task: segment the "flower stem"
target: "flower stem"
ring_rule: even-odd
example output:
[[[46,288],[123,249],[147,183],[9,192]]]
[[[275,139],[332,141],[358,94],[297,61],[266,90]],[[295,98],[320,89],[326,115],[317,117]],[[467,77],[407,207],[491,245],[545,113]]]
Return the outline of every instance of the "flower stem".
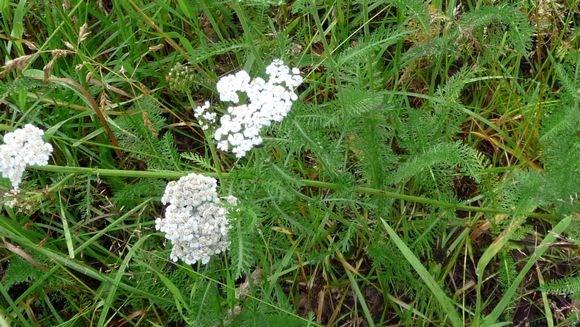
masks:
[[[40,171],[44,171],[62,173],[85,174],[100,176],[117,177],[151,178],[160,178],[175,179],[187,175],[189,172],[179,172],[163,170],[146,171],[130,170],[107,169],[83,167],[74,167],[50,165],[44,166],[32,166],[31,168]],[[199,172],[205,175],[215,177],[216,173]]]
[[[50,165],[44,166],[32,166],[31,168],[39,171],[43,171],[72,174],[89,174],[99,176],[141,178],[158,178],[175,179],[186,175],[191,172],[180,172],[164,170],[146,171],[108,169],[81,167],[73,167]],[[353,192],[375,195],[383,197],[430,205],[438,207],[462,211],[488,213],[495,214],[514,214],[510,210],[465,205],[446,202],[428,198],[404,194],[397,192],[373,188],[365,186],[354,186]],[[296,181],[304,186],[334,190],[342,189],[345,186],[339,184],[314,180],[304,179]],[[212,177],[227,177],[227,172],[218,173],[197,171],[197,173]],[[539,218],[553,218],[551,214],[537,213],[532,213],[528,216]]]
[[[390,198],[440,207],[445,208],[463,211],[477,212],[501,214],[510,214],[510,212],[505,210],[493,208],[471,206],[447,202],[437,200],[428,198],[404,194],[396,192],[384,190],[363,186],[357,186],[353,188],[354,192],[375,195]],[[330,189],[337,189],[342,188],[344,186],[333,183],[311,180],[301,180],[301,183],[306,186]],[[530,216],[550,217],[550,215],[538,214],[531,214]]]

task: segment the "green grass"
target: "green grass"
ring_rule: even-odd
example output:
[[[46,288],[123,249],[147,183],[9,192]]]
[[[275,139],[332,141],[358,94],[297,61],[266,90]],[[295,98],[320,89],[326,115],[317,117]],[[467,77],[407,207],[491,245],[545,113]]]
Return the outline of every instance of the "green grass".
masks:
[[[279,326],[394,326],[491,326],[518,323],[564,327],[578,322],[579,226],[577,204],[580,181],[579,130],[580,41],[576,23],[578,1],[405,1],[391,0],[279,1],[135,0],[85,1],[0,1],[0,135],[30,123],[43,129],[54,150],[49,166],[28,168],[16,208],[3,205],[11,184],[0,177],[0,326]],[[208,99],[217,104],[216,82],[222,75],[243,69],[257,76],[275,57],[301,69],[305,81],[290,115],[264,132],[264,144],[240,159],[217,150],[211,134],[202,131],[191,109]],[[165,208],[159,203],[166,183],[192,172],[218,178],[220,195],[236,195],[240,210],[229,214],[231,248],[205,265],[170,261],[171,244],[153,227]],[[188,79],[168,79],[171,69],[187,69]]]

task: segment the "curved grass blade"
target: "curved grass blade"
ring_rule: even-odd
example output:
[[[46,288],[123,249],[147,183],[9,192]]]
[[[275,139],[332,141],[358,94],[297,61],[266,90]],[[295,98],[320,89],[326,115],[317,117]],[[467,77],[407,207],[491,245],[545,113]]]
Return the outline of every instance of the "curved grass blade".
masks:
[[[116,293],[124,273],[128,266],[130,261],[136,252],[147,239],[154,234],[150,234],[141,238],[132,246],[130,250],[126,255],[119,268],[114,278],[114,283],[111,283],[108,295],[104,302],[100,317],[97,326],[106,326],[110,323],[106,320],[109,309],[112,305],[115,298]]]
[[[433,294],[443,309],[446,315],[450,320],[451,324],[455,327],[463,326],[462,321],[454,307],[453,302],[445,293],[415,255],[407,246],[404,242],[388,224],[384,219],[381,219],[382,223],[390,237],[406,259],[419,275]]]
[[[571,222],[571,217],[566,217],[555,226],[538,246],[528,260],[526,264],[516,277],[508,289],[504,294],[499,302],[490,314],[484,319],[483,324],[484,326],[488,326],[494,324],[501,314],[509,304],[516,292],[518,287],[528,272],[536,262],[547,250],[550,244],[552,244],[560,233],[564,232]]]

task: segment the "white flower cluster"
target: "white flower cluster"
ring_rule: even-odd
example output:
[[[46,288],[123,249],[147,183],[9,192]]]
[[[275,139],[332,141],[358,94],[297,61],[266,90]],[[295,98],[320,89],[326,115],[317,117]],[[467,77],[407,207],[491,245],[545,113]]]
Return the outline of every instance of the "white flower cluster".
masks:
[[[49,157],[53,150],[52,145],[43,141],[44,131],[28,123],[24,127],[4,135],[4,144],[0,145],[0,172],[4,178],[8,178],[11,182],[14,190],[18,190],[22,180],[22,176],[27,166],[34,165],[47,165]]]
[[[211,256],[225,251],[229,248],[228,229],[228,221],[226,215],[226,209],[222,207],[216,190],[217,181],[213,178],[193,173],[168,183],[161,202],[168,205],[165,212],[165,217],[156,219],[156,229],[166,233],[165,237],[173,243],[172,251],[170,256],[173,261],[182,260],[187,264],[193,264],[200,260],[203,265],[209,262]]]
[[[227,109],[227,113],[220,118],[220,126],[215,130],[214,138],[218,142],[217,147],[223,151],[231,151],[239,158],[243,157],[252,148],[262,143],[262,138],[259,133],[261,129],[269,126],[274,122],[281,122],[291,109],[293,102],[297,100],[297,95],[294,91],[303,81],[298,68],[291,69],[280,60],[276,58],[266,69],[266,73],[269,77],[267,81],[259,77],[252,80],[246,71],[242,71],[222,77],[218,82],[216,86],[221,101],[233,103]],[[203,117],[210,105],[207,101],[204,106],[195,108],[196,117]],[[246,104],[240,104],[240,93],[246,93]]]
[[[202,129],[205,130],[209,129],[209,127],[215,123],[216,119],[216,113],[209,110],[210,106],[210,102],[206,100],[203,106],[198,106],[198,107],[194,109],[194,115],[198,120]]]

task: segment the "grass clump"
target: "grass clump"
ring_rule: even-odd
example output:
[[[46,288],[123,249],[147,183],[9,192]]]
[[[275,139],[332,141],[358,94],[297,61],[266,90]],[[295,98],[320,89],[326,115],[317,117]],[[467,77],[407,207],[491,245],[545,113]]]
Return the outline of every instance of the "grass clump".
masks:
[[[496,324],[571,325],[578,321],[578,188],[580,184],[578,82],[580,67],[576,26],[577,4],[573,1],[327,1],[21,1],[0,1],[0,129],[3,136],[30,123],[42,129],[53,150],[49,165],[28,167],[16,193],[8,179],[0,178],[0,325],[31,326],[123,325],[270,326],[492,325]],[[217,196],[227,211],[229,250],[192,265],[170,260],[173,243],[155,230],[155,220],[166,215],[161,200],[166,184],[193,173],[217,180]],[[209,102],[213,124],[251,98],[270,103],[256,95],[237,93],[239,102],[222,104],[216,83],[224,76],[244,70],[255,82],[277,57],[305,79],[287,90],[291,107],[283,121],[266,118],[255,147],[237,156],[219,148],[209,121],[201,121],[194,111]],[[186,218],[191,208],[183,204],[178,213]]]

